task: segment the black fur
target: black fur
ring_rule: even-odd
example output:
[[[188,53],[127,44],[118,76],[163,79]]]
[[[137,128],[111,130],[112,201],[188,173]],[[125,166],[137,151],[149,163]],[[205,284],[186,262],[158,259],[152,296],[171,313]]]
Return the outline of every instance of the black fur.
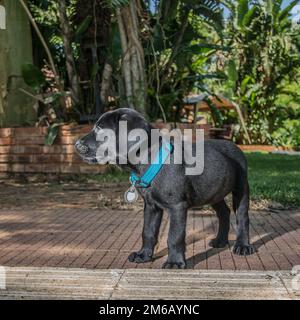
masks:
[[[185,245],[187,210],[192,207],[210,204],[216,212],[219,222],[219,228],[216,238],[211,241],[210,245],[215,248],[225,247],[228,243],[228,236],[230,224],[230,210],[223,199],[232,192],[233,200],[233,207],[236,214],[237,228],[237,238],[233,250],[236,255],[251,255],[254,251],[249,242],[249,218],[248,214],[249,204],[249,189],[247,177],[247,163],[244,155],[234,143],[221,140],[206,140],[204,146],[204,170],[202,174],[197,176],[186,176],[185,171],[185,165],[172,164],[172,155],[170,164],[164,166],[148,188],[144,189],[140,188],[138,190],[144,201],[144,215],[143,244],[141,250],[130,254],[129,261],[138,263],[147,262],[152,259],[154,248],[157,241],[164,209],[169,213],[170,225],[168,240],[168,258],[163,267],[168,268],[186,268],[185,253]],[[145,129],[148,133],[150,142],[150,135],[151,125],[138,113],[130,109],[118,109],[118,110],[105,113],[97,122],[94,129],[88,135],[77,141],[76,148],[83,159],[91,163],[97,163],[95,149],[101,147],[95,138],[95,127],[110,128],[117,133],[119,121],[125,119],[128,123],[128,130],[139,128]],[[140,176],[147,169],[146,165],[130,165],[119,165],[125,169],[133,170]]]

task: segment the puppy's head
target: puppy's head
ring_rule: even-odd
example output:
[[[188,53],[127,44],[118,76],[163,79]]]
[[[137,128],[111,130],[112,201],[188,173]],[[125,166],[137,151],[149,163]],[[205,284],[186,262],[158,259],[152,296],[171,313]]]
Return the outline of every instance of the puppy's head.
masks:
[[[119,141],[121,141],[123,137],[118,137],[124,133],[119,132],[119,123],[122,121],[127,123],[127,133],[135,129],[143,129],[150,138],[151,132],[151,126],[141,114],[132,109],[122,108],[116,110],[107,112],[101,116],[94,126],[90,133],[78,140],[75,144],[75,148],[84,161],[95,164],[100,163],[109,163],[110,156],[106,153],[108,145],[105,141],[110,140],[110,143],[115,143],[115,146],[116,154],[111,156],[118,160],[119,146]],[[110,139],[101,139],[101,133],[106,135],[110,132],[115,134],[116,140]],[[128,142],[128,147],[130,147],[130,142]]]

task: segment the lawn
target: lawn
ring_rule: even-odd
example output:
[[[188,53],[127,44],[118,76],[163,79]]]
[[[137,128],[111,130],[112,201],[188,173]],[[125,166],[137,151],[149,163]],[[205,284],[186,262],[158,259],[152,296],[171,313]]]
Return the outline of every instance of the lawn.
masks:
[[[252,200],[269,200],[278,202],[284,205],[300,206],[300,156],[276,155],[260,153],[246,153],[249,167],[249,180]],[[105,174],[91,177],[99,182],[117,182],[128,181],[129,177],[128,173],[123,172],[117,169],[112,168]]]
[[[277,155],[257,153],[248,153],[247,155],[249,170],[249,178],[251,193],[251,198],[255,200],[260,200],[264,199],[276,201],[286,205],[293,205],[300,206],[300,156]]]

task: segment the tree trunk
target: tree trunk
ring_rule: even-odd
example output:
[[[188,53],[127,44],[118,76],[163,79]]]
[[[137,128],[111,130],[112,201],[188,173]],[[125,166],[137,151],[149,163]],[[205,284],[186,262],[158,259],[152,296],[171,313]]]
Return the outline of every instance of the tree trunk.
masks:
[[[101,92],[100,94],[102,102],[104,105],[105,107],[108,103],[108,99],[109,93],[111,87],[112,79],[113,68],[112,67],[109,63],[105,63],[104,69],[102,75]]]
[[[126,97],[127,103],[129,108],[132,104],[133,95],[132,90],[131,70],[130,57],[128,51],[129,51],[128,38],[127,38],[125,26],[123,21],[122,14],[120,9],[118,9],[117,12],[117,17],[119,30],[123,55],[122,60],[122,70],[125,86]]]
[[[117,10],[117,16],[123,54],[122,65],[122,69],[125,86],[127,105],[146,115],[146,82],[145,63],[144,52],[139,35],[139,25],[137,8],[138,6],[136,0],[131,0],[129,5]]]
[[[74,104],[78,105],[80,102],[80,90],[78,78],[75,66],[75,62],[72,50],[72,39],[70,23],[69,22],[66,11],[66,0],[61,0],[57,3],[59,3],[59,16],[60,24],[64,46],[65,55],[66,59],[66,66],[69,82],[71,94],[72,99]]]

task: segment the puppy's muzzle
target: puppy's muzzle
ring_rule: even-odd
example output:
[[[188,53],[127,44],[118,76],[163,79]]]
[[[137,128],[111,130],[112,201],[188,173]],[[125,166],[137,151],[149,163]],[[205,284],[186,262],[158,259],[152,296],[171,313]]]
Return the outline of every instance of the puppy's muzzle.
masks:
[[[89,147],[84,144],[83,144],[81,140],[79,140],[75,143],[75,147],[78,152],[82,155],[87,155],[89,152]]]

